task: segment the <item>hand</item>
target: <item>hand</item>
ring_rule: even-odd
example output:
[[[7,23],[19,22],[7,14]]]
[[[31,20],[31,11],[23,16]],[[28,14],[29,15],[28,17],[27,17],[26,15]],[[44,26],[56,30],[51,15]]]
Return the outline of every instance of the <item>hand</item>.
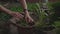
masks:
[[[11,14],[12,16],[20,19],[24,17],[23,15],[18,12],[12,12]]]
[[[29,14],[27,10],[25,16],[26,23],[27,21],[29,25],[34,25],[34,21]]]

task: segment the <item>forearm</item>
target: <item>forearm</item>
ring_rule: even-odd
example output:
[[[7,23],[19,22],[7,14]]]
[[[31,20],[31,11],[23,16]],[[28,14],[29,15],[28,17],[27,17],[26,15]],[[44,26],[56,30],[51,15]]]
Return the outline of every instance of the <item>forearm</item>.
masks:
[[[28,13],[27,6],[26,0],[19,0],[20,3],[25,13]]]
[[[23,9],[27,9],[27,7],[26,0],[19,0],[20,3]]]
[[[3,13],[4,12],[8,14],[11,14],[13,12],[0,5],[0,9]]]

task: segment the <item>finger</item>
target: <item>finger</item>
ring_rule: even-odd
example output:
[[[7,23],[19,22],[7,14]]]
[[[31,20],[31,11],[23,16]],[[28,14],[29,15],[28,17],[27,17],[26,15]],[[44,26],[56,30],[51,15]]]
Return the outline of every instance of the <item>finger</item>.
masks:
[[[29,22],[33,22],[33,20],[30,16],[29,18]]]
[[[34,25],[36,24],[34,22],[31,22],[27,24],[31,26]]]
[[[25,17],[21,14],[20,15],[21,17]]]

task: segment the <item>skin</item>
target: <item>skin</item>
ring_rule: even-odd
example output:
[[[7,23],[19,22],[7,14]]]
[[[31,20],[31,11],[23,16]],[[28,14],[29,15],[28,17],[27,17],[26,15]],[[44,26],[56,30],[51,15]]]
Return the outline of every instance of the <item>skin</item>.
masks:
[[[27,5],[26,0],[19,0],[19,1],[21,4],[23,9],[26,9],[24,12],[25,12],[25,18],[26,22],[30,22],[30,24],[33,20],[29,14],[28,10],[27,10]]]
[[[28,9],[27,11],[27,5],[26,0],[19,0],[20,3],[24,11],[25,8],[26,10],[23,12],[25,13],[25,17],[26,23],[31,23],[32,25],[33,20],[29,14]],[[4,7],[0,5],[0,9],[1,11],[11,15],[14,17],[18,18],[19,19],[22,17],[24,16],[22,15],[18,12],[14,12],[10,10],[9,10]]]
[[[24,12],[25,14],[25,16],[24,16],[18,12],[10,11],[12,10],[7,9],[1,5],[0,6],[0,11],[4,12],[12,16],[13,16],[12,20],[8,20],[11,22],[9,23],[14,22],[12,24],[7,24],[9,25],[8,28],[11,28],[9,32],[11,32],[11,34],[18,34],[17,28],[18,27],[21,27],[20,25],[17,25],[15,21],[17,21],[15,19],[19,20],[20,19],[21,21],[21,18],[25,17],[26,23],[29,23],[30,26],[32,24],[33,26],[32,21],[33,23],[33,19],[31,18],[27,9],[27,5],[25,0],[19,0],[19,2],[20,2],[23,9],[23,10],[26,9]],[[13,24],[17,26],[17,27],[16,27],[12,25]],[[25,27],[28,28],[33,28],[31,27]],[[23,26],[22,28],[24,28]],[[13,18],[14,18],[14,19],[13,20]],[[24,30],[23,29],[23,31],[24,31]]]

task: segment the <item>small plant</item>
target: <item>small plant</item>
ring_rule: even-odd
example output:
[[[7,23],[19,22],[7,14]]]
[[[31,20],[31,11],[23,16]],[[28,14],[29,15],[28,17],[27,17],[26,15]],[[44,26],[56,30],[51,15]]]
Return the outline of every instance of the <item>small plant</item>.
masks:
[[[36,3],[36,7],[32,8],[35,9],[35,13],[36,13],[38,17],[38,21],[36,22],[36,26],[39,27],[41,26],[42,28],[42,25],[45,25],[44,22],[45,17],[46,19],[45,12],[40,10],[40,4],[38,3]]]
[[[53,24],[54,23],[51,19],[53,15],[50,11],[51,14],[47,16],[46,17],[46,13],[43,9],[42,12],[40,6],[42,5],[38,3],[36,3],[36,7],[33,9],[37,10],[35,11],[38,16],[38,21],[36,21],[36,27],[41,28],[44,30],[50,30],[48,29],[49,27],[51,31],[52,30],[55,28]],[[46,20],[47,20],[47,21],[46,22]],[[52,23],[51,24],[51,22],[52,22]]]

